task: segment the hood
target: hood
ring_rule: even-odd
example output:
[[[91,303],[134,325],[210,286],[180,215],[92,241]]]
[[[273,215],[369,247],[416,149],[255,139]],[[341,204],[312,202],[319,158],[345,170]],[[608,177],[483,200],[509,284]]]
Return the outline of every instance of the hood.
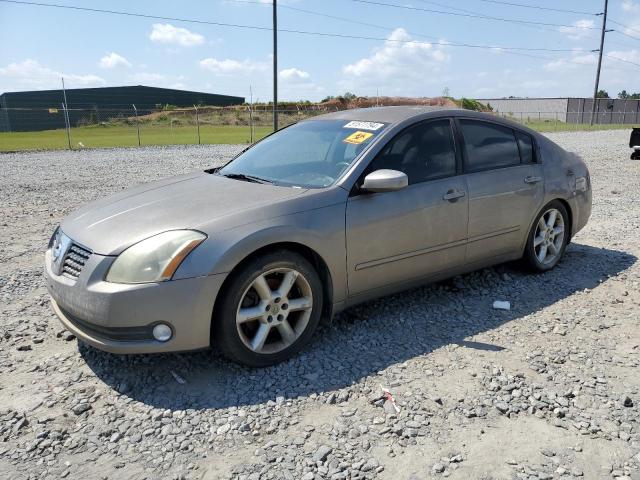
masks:
[[[221,176],[200,172],[149,183],[121,192],[113,196],[90,203],[66,217],[61,224],[62,231],[76,242],[101,255],[116,255],[132,244],[161,232],[178,229],[192,229],[206,231],[212,223],[227,217],[229,222],[224,222],[223,229],[232,228],[248,220],[243,213],[268,205],[273,205],[283,200],[301,195],[306,190],[229,179]]]

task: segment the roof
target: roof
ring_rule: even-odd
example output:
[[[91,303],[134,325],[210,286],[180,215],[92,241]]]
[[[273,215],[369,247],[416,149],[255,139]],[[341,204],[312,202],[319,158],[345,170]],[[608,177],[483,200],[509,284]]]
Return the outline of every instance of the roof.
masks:
[[[309,118],[303,121],[324,120],[365,121],[386,123],[391,124],[399,124],[416,117],[423,117],[418,120],[442,117],[456,117],[473,118],[490,121],[494,123],[502,124],[508,127],[526,131],[535,136],[540,136],[528,127],[524,125],[498,115],[459,108],[432,106],[386,106],[368,108],[345,110]]]
[[[383,107],[376,107],[345,110],[322,115],[318,117],[312,117],[312,119],[341,120],[375,121],[386,123],[397,123],[423,114],[441,112],[442,114],[462,111],[462,109],[455,109],[450,107],[428,106],[385,106]]]
[[[72,88],[66,88],[66,93],[78,95],[83,94],[111,94],[127,92],[139,92],[172,93],[184,95],[186,94],[216,97],[230,97],[244,100],[244,97],[205,92],[167,88],[138,85],[127,85],[125,86],[110,86],[94,87]],[[48,89],[44,90],[31,90],[6,92],[0,93],[0,96],[10,96],[12,97],[30,95],[37,95],[58,94],[62,92],[62,89]]]

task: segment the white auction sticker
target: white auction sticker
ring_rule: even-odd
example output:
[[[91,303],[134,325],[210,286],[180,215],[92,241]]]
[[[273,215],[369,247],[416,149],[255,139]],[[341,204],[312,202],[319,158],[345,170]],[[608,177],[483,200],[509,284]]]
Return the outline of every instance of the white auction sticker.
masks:
[[[349,128],[361,130],[365,130],[376,131],[385,126],[383,123],[368,122],[358,121],[351,121],[342,128]]]

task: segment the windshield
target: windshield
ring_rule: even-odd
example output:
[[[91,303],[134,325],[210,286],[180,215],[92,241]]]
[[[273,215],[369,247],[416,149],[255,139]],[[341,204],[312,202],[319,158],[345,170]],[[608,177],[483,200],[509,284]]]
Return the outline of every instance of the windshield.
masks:
[[[385,124],[381,123],[338,120],[312,120],[296,124],[277,132],[254,145],[217,172],[218,174],[237,178],[260,180],[280,185],[295,186],[310,188],[321,188],[333,184],[363,150],[384,130]]]

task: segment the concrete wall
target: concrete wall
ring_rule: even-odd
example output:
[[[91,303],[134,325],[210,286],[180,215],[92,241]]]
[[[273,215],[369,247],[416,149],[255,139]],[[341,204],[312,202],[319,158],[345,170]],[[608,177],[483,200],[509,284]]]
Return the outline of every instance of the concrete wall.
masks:
[[[478,99],[478,101],[493,108],[493,111],[501,114],[513,116],[517,120],[554,120],[556,119],[563,122],[567,120],[566,113],[569,99],[565,98],[524,98],[522,99]]]

